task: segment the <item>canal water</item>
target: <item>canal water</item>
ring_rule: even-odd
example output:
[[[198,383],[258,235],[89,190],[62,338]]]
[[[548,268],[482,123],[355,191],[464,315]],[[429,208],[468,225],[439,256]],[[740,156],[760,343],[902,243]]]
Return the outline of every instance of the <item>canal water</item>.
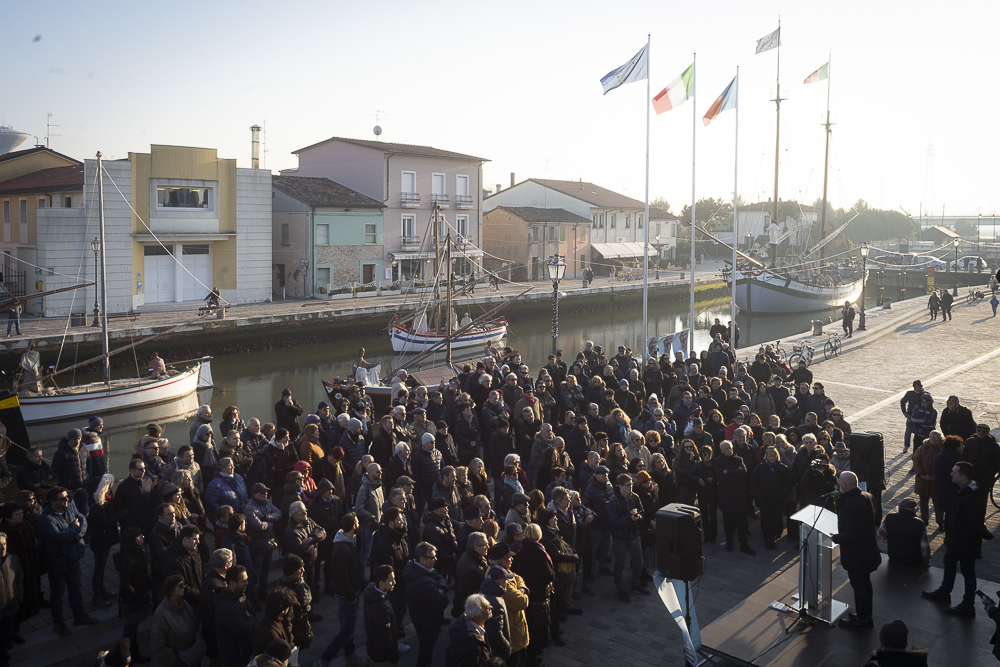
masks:
[[[110,440],[111,471],[119,478],[125,476],[133,445],[145,431],[144,425],[153,422],[161,424],[174,452],[188,441],[188,427],[200,402],[211,404],[216,437],[225,407],[236,404],[244,421],[256,416],[263,422],[274,421],[274,406],[284,388],[289,388],[308,414],[314,412],[319,402],[326,399],[321,380],[347,376],[359,345],[366,347],[368,361],[383,363],[383,371],[406,361],[395,359],[387,336],[379,339],[342,340],[335,343],[282,348],[269,351],[219,356],[211,360],[215,389],[168,404],[104,416],[107,436]],[[618,344],[627,344],[640,355],[643,335],[641,306],[615,308],[611,303],[606,311],[560,316],[558,344],[569,363],[588,339],[605,348],[609,357],[616,353]],[[808,331],[812,319],[829,320],[835,313],[823,312],[737,318],[743,347]],[[533,374],[545,364],[552,347],[551,317],[512,317],[507,344],[519,350]],[[687,303],[651,308],[648,315],[648,335],[662,336],[689,328],[689,309]],[[729,298],[725,297],[697,304],[694,325],[695,349],[706,349],[710,338],[708,332],[717,317],[725,324],[729,321]],[[86,426],[86,418],[71,422],[28,427],[32,444],[43,446],[49,459],[60,437],[70,428]],[[457,349],[453,358],[461,359],[478,351],[466,353]],[[79,382],[99,378],[78,377]]]

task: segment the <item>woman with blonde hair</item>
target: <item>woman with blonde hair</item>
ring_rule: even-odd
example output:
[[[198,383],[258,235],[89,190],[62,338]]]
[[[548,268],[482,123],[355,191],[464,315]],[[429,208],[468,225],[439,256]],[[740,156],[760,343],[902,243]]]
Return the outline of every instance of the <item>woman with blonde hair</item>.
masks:
[[[523,578],[529,593],[529,604],[526,614],[529,629],[528,664],[536,664],[538,654],[548,646],[550,630],[549,600],[555,579],[555,571],[552,559],[541,544],[542,530],[538,524],[532,523],[525,527],[521,546],[514,558],[511,570]]]
[[[628,434],[631,429],[631,423],[629,418],[621,408],[615,408],[605,417],[605,422],[608,429],[609,443],[621,443],[624,447],[628,442]]]
[[[569,375],[560,388],[560,392],[564,406],[566,410],[571,410],[577,413],[584,409],[584,405],[586,401],[583,390],[579,385],[575,376]]]
[[[118,522],[120,518],[113,509],[113,494],[111,488],[114,482],[114,476],[106,473],[100,480],[94,492],[90,512],[87,519],[90,526],[90,548],[94,555],[92,582],[92,603],[95,607],[103,609],[111,606],[111,600],[115,598],[104,589],[104,579],[107,562],[111,547],[119,542]]]

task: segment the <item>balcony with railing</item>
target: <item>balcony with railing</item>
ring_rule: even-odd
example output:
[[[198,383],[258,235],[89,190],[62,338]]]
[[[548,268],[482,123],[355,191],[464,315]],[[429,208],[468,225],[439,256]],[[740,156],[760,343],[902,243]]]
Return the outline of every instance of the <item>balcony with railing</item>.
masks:
[[[421,201],[420,195],[416,193],[410,193],[402,192],[400,195],[400,204],[401,208],[419,208]]]
[[[470,195],[456,195],[455,201],[457,209],[469,209],[473,208],[474,202],[474,198]]]
[[[450,203],[450,197],[446,194],[432,194],[431,199],[432,203],[436,204],[440,207],[448,207]]]
[[[401,238],[401,249],[405,251],[413,251],[420,250],[421,246],[421,236],[403,235]]]

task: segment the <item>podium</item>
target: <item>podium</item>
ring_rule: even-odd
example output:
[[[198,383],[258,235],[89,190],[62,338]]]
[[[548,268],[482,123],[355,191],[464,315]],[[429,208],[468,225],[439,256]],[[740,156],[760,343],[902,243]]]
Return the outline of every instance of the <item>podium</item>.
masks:
[[[833,558],[838,555],[836,546],[829,537],[838,532],[838,519],[835,513],[815,505],[809,505],[795,514],[790,518],[800,522],[800,555],[797,604],[792,607],[813,618],[832,625],[849,610],[849,605],[832,599],[832,582]]]

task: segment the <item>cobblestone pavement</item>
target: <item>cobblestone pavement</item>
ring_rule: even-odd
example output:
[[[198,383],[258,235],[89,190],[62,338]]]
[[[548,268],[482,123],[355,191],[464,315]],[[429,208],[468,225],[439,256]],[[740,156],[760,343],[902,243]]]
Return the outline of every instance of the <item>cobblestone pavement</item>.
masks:
[[[956,306],[953,322],[928,322],[921,301],[893,304],[893,310],[871,314],[868,332],[858,333],[846,343],[842,357],[813,363],[813,372],[844,412],[854,431],[869,430],[884,433],[889,483],[882,502],[887,512],[913,493],[909,457],[902,454],[903,417],[898,408],[899,399],[915,379],[921,379],[941,410],[947,395],[957,394],[977,418],[1000,426],[1000,398],[995,399],[1000,375],[1000,344],[993,333],[1000,325],[986,304]],[[594,588],[598,595],[578,602],[585,612],[563,623],[565,647],[551,647],[544,652],[545,664],[572,667],[583,665],[678,665],[684,663],[678,630],[657,598],[636,595],[630,605],[617,600],[611,577],[599,576]],[[798,564],[795,544],[787,539],[780,540],[778,551],[765,551],[757,524],[752,522],[750,544],[757,552],[757,556],[725,551],[721,544],[705,544],[706,572],[692,589],[699,621],[705,627],[773,578]],[[49,612],[45,611],[25,624],[26,647],[15,647],[14,660],[33,658],[33,664],[86,665],[95,647],[111,641],[119,632],[109,611],[95,612],[107,621],[93,630],[74,629],[73,637],[64,640],[51,633]],[[338,630],[336,607],[332,596],[320,595],[317,609],[325,618],[313,626],[315,637],[312,648],[304,652],[301,664],[310,666]],[[1000,539],[986,542],[977,569],[981,580],[1000,582]],[[403,655],[399,665],[406,667],[415,664],[417,643],[408,620],[405,625],[414,648]],[[933,565],[941,568],[943,554],[941,533],[932,534]],[[905,610],[883,610],[876,599],[875,612],[877,623],[905,614]],[[848,640],[877,644],[877,634],[859,635],[844,632]],[[1000,512],[990,505],[986,523],[996,531]],[[444,664],[446,637],[438,643],[434,664]],[[363,624],[359,618],[356,644],[364,647]],[[89,555],[84,564],[84,582],[89,582],[91,563]],[[109,583],[117,584],[117,575],[108,566]],[[975,623],[990,622],[980,613]],[[986,591],[997,588],[983,583]],[[940,575],[934,570],[926,578]]]

